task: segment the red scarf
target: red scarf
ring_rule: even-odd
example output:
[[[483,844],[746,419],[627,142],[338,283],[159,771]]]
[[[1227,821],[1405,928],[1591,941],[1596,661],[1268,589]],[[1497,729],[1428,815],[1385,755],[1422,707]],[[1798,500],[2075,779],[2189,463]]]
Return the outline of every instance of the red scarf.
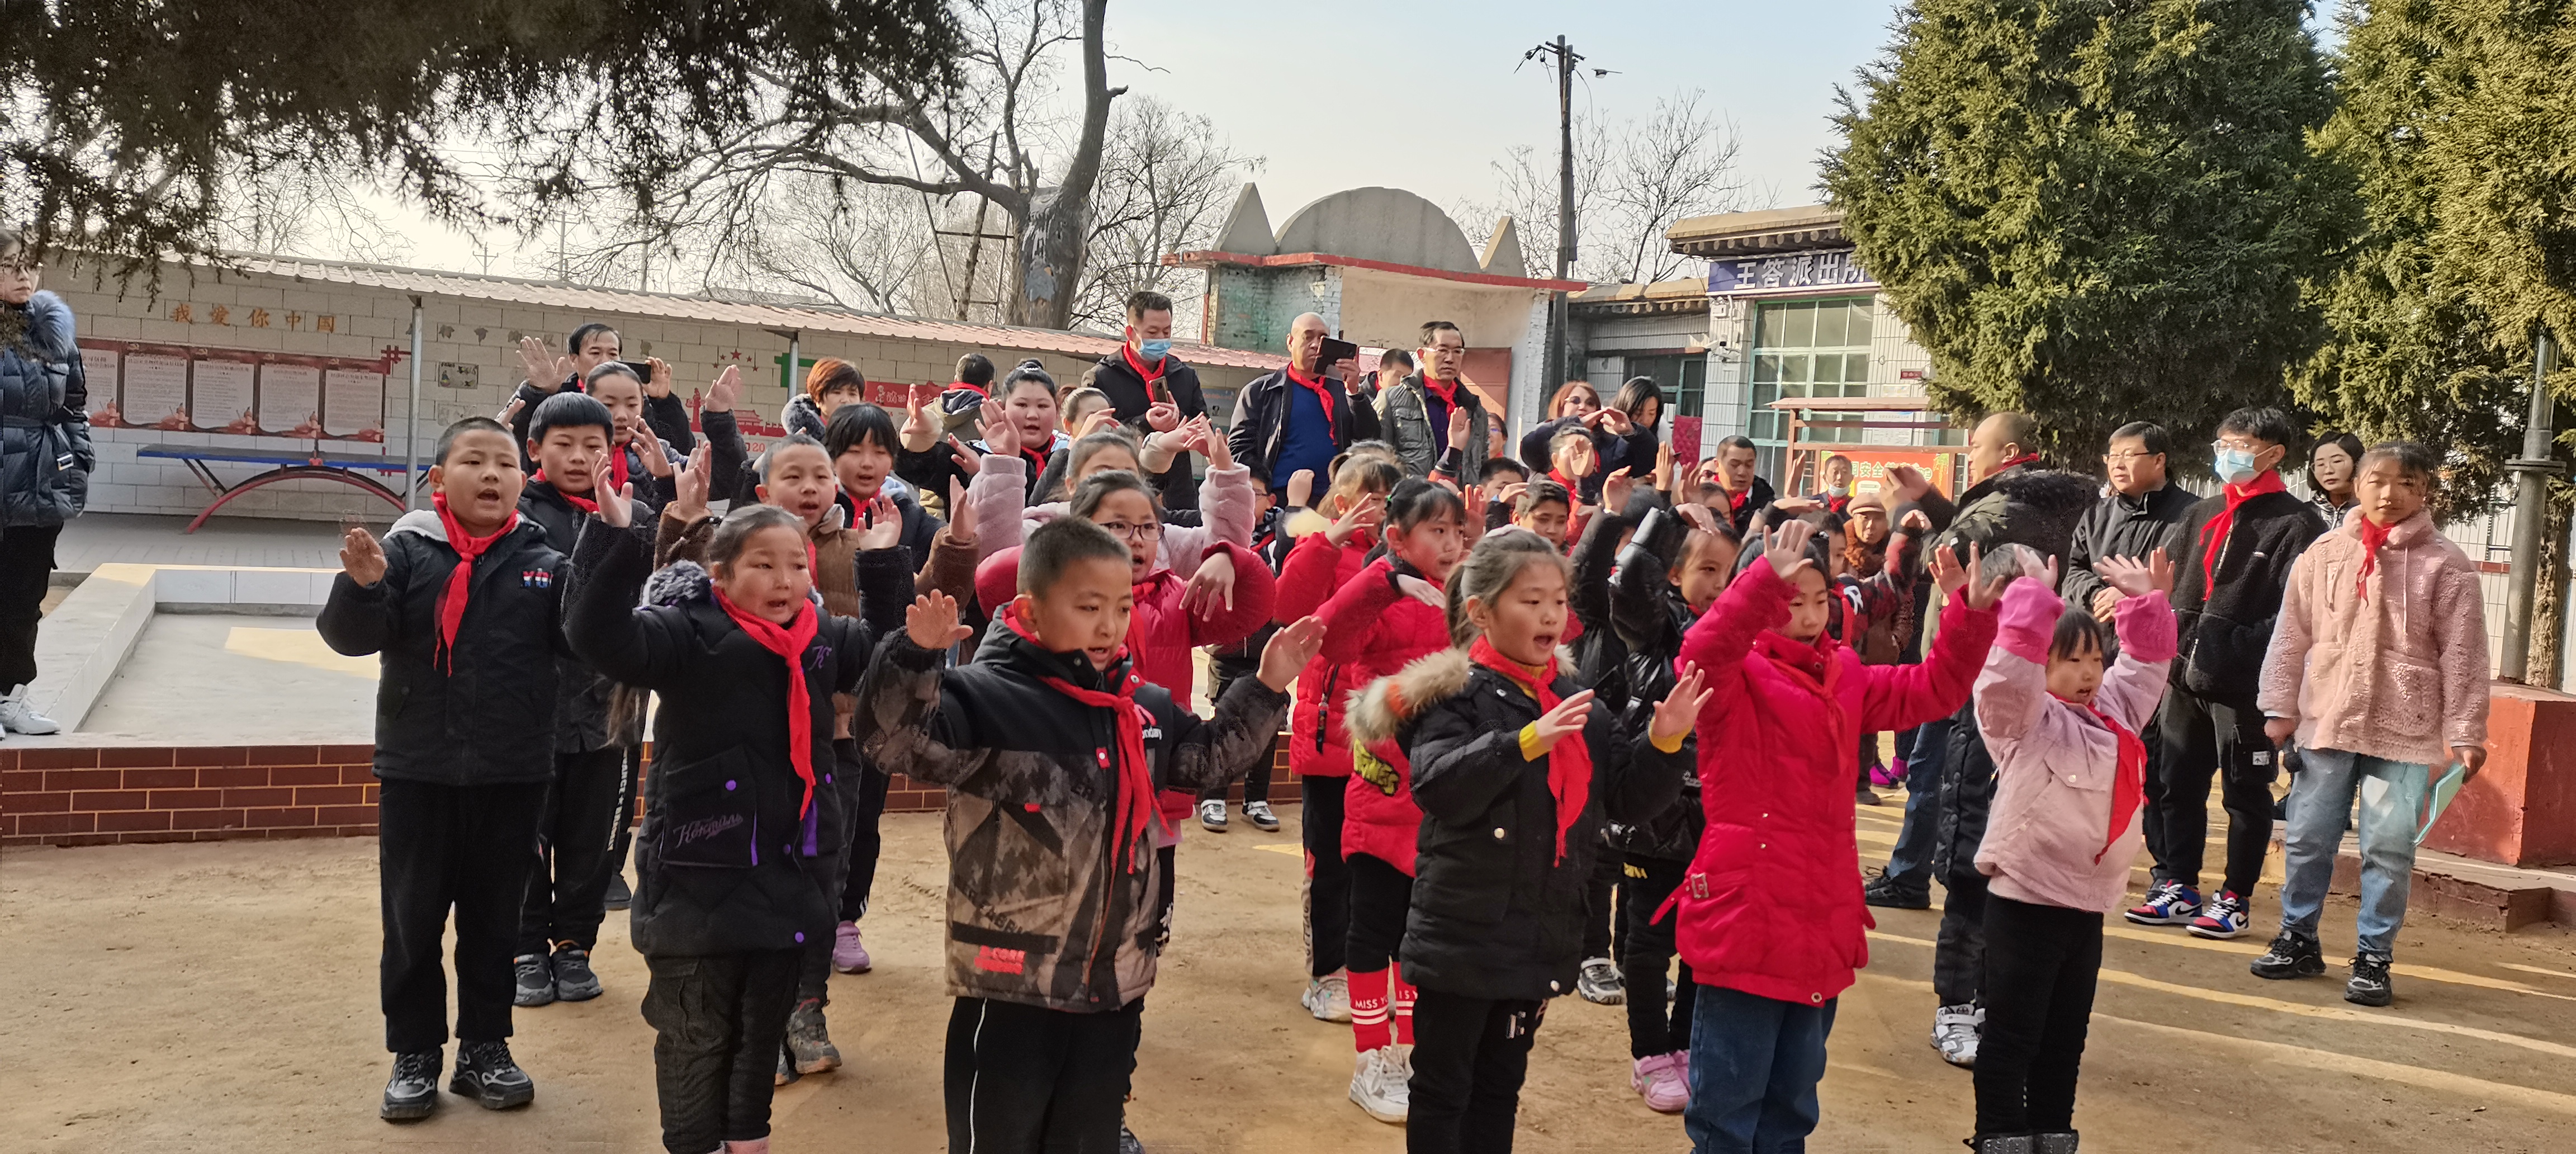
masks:
[[[783,627],[740,608],[719,589],[713,591],[717,604],[754,641],[785,660],[788,671],[787,715],[789,754],[794,769],[804,788],[799,814],[801,818],[811,811],[816,776],[812,762],[812,708],[802,655],[818,634],[820,616],[809,602],[799,604],[796,618]]]
[[[1041,677],[1042,683],[1083,705],[1110,710],[1116,723],[1117,764],[1112,766],[1108,750],[1097,751],[1103,767],[1113,772],[1118,787],[1113,844],[1122,850],[1160,821],[1149,759],[1142,738],[1147,714],[1135,701],[1135,691],[1144,681],[1130,666],[1112,665],[1122,675],[1117,693],[1085,689],[1058,677]],[[1043,647],[1014,609],[1006,609],[1001,618],[1020,636]],[[1131,851],[1124,853],[1127,872],[1135,872],[1137,855]],[[1123,646],[1112,661],[1124,660],[1129,652]]]
[[[1749,499],[1750,488],[1740,494],[1726,489],[1720,484],[1720,491],[1727,497],[1731,514],[1741,512],[1745,503]]]
[[[2204,557],[2205,593],[2207,584],[2214,584],[2214,567],[2223,549],[2238,507],[2254,496],[2285,491],[2285,485],[2275,469],[2260,474],[2253,482],[2242,485],[2231,483],[2224,485],[2225,507],[2202,527],[2201,541]]]
[[[989,393],[985,387],[959,380],[950,382],[948,390],[962,390],[971,392],[981,398],[989,399]]]
[[[2358,520],[2358,536],[2363,549],[2363,556],[2356,576],[2356,596],[2358,600],[2367,601],[2367,578],[2376,570],[2376,555],[2389,538],[2394,526],[2380,526],[2365,515]]]
[[[1988,474],[1989,478],[2016,466],[2039,462],[2040,456],[2036,453],[2025,453],[1999,463],[1993,471]]]
[[[449,545],[458,553],[460,560],[451,573],[437,605],[438,649],[442,669],[452,674],[453,649],[470,597],[472,571],[478,558],[516,527],[520,517],[514,509],[502,528],[485,537],[471,537],[453,516],[446,495],[442,492],[433,495],[433,501]]]
[[[1285,375],[1292,381],[1314,392],[1320,402],[1329,427],[1333,421],[1335,414],[1335,404],[1330,390],[1326,388],[1323,380],[1320,376],[1311,379],[1300,375],[1292,365],[1284,369]]]
[[[1578,733],[1560,739],[1549,752],[1548,782],[1556,808],[1555,863],[1563,863],[1567,833],[1587,804],[1592,774],[1592,758],[1583,736]],[[1526,666],[1502,656],[1484,636],[1479,636],[1469,649],[1470,660],[1507,678],[1537,700],[1542,714],[1559,706],[1561,699],[1552,686],[1558,675],[1557,661],[1552,655],[1544,668],[1534,673]]]
[[[566,502],[582,512],[595,514],[598,510],[597,502],[593,498],[576,495],[556,487],[555,493]],[[531,481],[551,483],[541,468],[531,476]]]
[[[2121,835],[2142,804],[2146,751],[2140,738],[2097,707],[2089,705],[2077,705],[2092,714],[2116,739],[2116,768],[2110,804],[2108,829],[2103,847],[2092,859],[2097,864]],[[2078,704],[2059,696],[2060,701],[2072,705]]]
[[[1454,410],[1457,406],[1457,382],[1443,383],[1426,373],[1421,377],[1421,381],[1427,392],[1440,398],[1447,407]]]
[[[1132,345],[1122,344],[1121,349],[1125,362],[1145,384],[1149,385],[1165,376],[1168,364],[1168,357],[1158,359],[1153,367],[1149,370],[1136,354]]]

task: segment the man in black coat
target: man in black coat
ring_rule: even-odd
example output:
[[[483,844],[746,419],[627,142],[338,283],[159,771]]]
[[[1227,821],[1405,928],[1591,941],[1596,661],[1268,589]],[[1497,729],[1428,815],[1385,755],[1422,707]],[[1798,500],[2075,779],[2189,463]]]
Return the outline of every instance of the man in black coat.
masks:
[[[1318,480],[1312,496],[1321,497],[1332,460],[1375,425],[1372,417],[1363,422],[1363,409],[1319,360],[1328,325],[1319,314],[1305,313],[1294,319],[1286,343],[1290,365],[1250,381],[1239,393],[1228,437],[1231,456],[1273,493],[1285,493],[1290,478],[1299,470],[1310,470]]]
[[[2276,755],[2255,700],[2259,675],[2292,564],[2327,527],[2315,507],[2288,492],[2278,471],[2297,432],[2289,417],[2277,408],[2235,410],[2220,422],[2212,468],[2226,484],[2222,493],[2197,503],[2183,516],[2189,540],[2174,564],[2178,649],[2157,721],[2161,739],[2162,773],[2150,779],[2143,813],[2157,881],[2144,903],[2126,912],[2129,921],[2147,925],[2184,924],[2197,936],[2228,939],[2243,931],[2271,833]],[[2206,800],[2213,775],[2218,776],[2229,821],[2223,888],[2203,903],[2198,889],[2206,839]]]
[[[1125,301],[1125,342],[1116,353],[1098,359],[1091,384],[1107,396],[1119,420],[1135,429],[1139,436],[1168,431],[1208,411],[1195,369],[1171,355],[1173,302],[1164,294],[1140,289]],[[1197,485],[1188,454],[1175,454],[1172,464],[1152,479],[1167,508],[1196,509]],[[1158,403],[1172,407],[1157,411]]]
[[[1773,487],[1756,473],[1757,448],[1749,438],[1739,435],[1725,438],[1716,444],[1713,457],[1699,467],[1699,480],[1694,496],[1711,509],[1721,521],[1729,524],[1740,540],[1750,540],[1757,520],[1774,500]]]
[[[2060,591],[2070,611],[2087,614],[2108,625],[2118,596],[2091,568],[2097,562],[2113,556],[2143,559],[2160,548],[2171,559],[2178,559],[2185,545],[2185,514],[2199,498],[2168,479],[2169,436],[2162,427],[2148,422],[2132,422],[2115,430],[2108,442],[2104,459],[2109,489],[2078,522],[2061,574]],[[2117,646],[2107,633],[2106,643]]]

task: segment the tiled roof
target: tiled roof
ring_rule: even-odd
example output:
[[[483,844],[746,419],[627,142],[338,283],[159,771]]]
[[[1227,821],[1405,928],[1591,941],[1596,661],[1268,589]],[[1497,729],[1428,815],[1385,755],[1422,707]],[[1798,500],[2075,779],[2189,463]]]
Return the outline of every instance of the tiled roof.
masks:
[[[226,260],[242,271],[301,280],[379,288],[400,292],[522,304],[599,314],[641,316],[881,339],[905,339],[997,349],[1025,350],[1091,358],[1107,355],[1121,346],[1118,338],[1058,330],[925,319],[852,311],[819,304],[755,303],[498,276],[252,254],[230,254]],[[1286,363],[1282,355],[1175,342],[1174,352],[1191,364],[1272,371]]]
[[[1643,284],[1635,283],[1598,284],[1568,300],[1576,312],[1598,315],[1663,315],[1705,311],[1708,306],[1708,280],[1704,277],[1686,277]]]
[[[1813,205],[1778,209],[1710,215],[1683,219],[1669,228],[1665,235],[1673,252],[1715,258],[1848,245],[1841,228],[1842,212],[1827,205]]]

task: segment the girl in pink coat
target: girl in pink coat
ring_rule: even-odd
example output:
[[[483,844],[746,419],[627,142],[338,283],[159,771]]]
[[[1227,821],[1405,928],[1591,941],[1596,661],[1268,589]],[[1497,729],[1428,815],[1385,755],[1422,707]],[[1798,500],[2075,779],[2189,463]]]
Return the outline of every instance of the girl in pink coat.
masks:
[[[1975,865],[1990,880],[1984,927],[1985,1024],[1975,1069],[1976,1133],[1970,1143],[1979,1154],[2072,1154],[2078,1141],[2071,1122],[2077,1079],[2101,959],[2104,914],[2123,905],[2133,860],[2143,844],[2140,819],[2148,754],[2137,733],[2156,715],[2176,641],[2169,565],[2160,550],[2145,564],[2114,556],[2094,568],[2122,597],[2114,613],[2120,657],[2106,672],[2100,624],[2087,613],[2068,613],[2055,590],[2057,565],[2018,545],[1990,560],[1989,567],[2022,572],[2004,594],[1998,635],[1975,687],[1975,717],[1996,766],[1996,791]]]
[[[1713,696],[1700,715],[1697,761],[1706,826],[1695,858],[1671,902],[1681,954],[1702,987],[1693,1009],[1686,1127],[1698,1152],[1799,1149],[1819,1118],[1817,1095],[1837,998],[1867,959],[1864,930],[1873,924],[1863,904],[1851,803],[1859,733],[1902,729],[1953,713],[1964,703],[1993,634],[2002,581],[1969,583],[1967,572],[1946,549],[1934,554],[1934,577],[1950,597],[1935,645],[1922,665],[1869,665],[1825,634],[1832,592],[1810,522],[1790,521],[1768,537],[1760,561],[1742,573],[1685,635],[1677,661],[1706,671]]]

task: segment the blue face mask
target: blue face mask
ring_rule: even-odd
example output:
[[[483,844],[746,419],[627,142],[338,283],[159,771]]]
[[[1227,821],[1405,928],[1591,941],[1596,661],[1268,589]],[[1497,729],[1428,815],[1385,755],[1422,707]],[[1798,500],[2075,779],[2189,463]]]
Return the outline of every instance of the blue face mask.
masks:
[[[2247,450],[2229,447],[2222,442],[2213,442],[2213,470],[2222,481],[2233,484],[2241,484],[2251,480],[2256,472],[2256,453]]]
[[[1167,339],[1146,339],[1139,342],[1141,358],[1148,361],[1160,360],[1168,354],[1173,342]]]

